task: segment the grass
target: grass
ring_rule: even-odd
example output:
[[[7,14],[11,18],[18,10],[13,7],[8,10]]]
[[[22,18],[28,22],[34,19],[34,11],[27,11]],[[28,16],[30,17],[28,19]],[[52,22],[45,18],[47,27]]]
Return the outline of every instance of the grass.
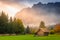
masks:
[[[0,36],[0,40],[60,40],[60,35],[52,35],[39,37],[35,37],[32,35],[18,35],[16,36]]]

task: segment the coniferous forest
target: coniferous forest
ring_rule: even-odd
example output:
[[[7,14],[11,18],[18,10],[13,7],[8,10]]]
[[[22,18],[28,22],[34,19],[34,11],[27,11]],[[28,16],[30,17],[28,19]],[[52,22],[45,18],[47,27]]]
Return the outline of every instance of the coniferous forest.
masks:
[[[19,19],[14,18],[13,20],[11,16],[9,20],[8,18],[8,14],[7,16],[4,12],[1,12],[0,19],[0,34],[19,34],[20,32],[20,34],[24,32],[24,27],[23,22]]]

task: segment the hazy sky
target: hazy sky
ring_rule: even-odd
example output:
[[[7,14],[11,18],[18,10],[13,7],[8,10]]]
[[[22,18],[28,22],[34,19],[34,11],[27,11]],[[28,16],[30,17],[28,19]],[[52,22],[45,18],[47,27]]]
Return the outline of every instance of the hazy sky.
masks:
[[[8,3],[6,2],[11,3],[16,3],[21,5],[22,4],[23,5],[30,6],[36,3],[40,2],[44,3],[53,2],[60,2],[60,0],[0,0],[1,2],[5,2]]]
[[[8,13],[9,17],[11,16],[14,17],[16,13],[22,9],[27,7],[31,7],[33,4],[37,4],[39,2],[45,3],[52,2],[60,2],[60,0],[0,0],[0,11],[2,11],[2,10],[7,13]],[[38,20],[37,18],[36,22]],[[27,15],[27,14],[26,13],[26,15]],[[33,16],[33,15],[32,14],[32,16]],[[38,16],[38,18],[39,18],[39,17]],[[34,20],[33,19],[33,21],[34,21]],[[50,21],[51,21],[51,20],[50,19]],[[54,21],[54,20],[53,19],[53,21]]]
[[[2,5],[8,5],[13,7],[20,8],[20,9],[25,7],[31,7],[34,4],[38,3],[38,2],[42,2],[42,3],[48,3],[48,2],[60,2],[60,0],[0,0],[0,6],[2,4]],[[22,7],[20,8],[20,7]]]

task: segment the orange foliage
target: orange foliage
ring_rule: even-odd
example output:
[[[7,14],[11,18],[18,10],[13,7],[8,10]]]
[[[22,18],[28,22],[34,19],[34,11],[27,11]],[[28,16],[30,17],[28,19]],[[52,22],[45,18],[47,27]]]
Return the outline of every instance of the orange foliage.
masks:
[[[55,25],[55,29],[54,27],[55,32],[60,32],[60,24]]]

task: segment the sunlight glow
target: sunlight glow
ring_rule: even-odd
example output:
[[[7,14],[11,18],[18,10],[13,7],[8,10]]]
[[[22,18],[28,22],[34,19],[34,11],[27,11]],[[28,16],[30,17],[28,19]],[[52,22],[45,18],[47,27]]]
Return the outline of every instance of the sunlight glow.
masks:
[[[14,17],[15,15],[18,11],[18,9],[8,6],[7,5],[6,10],[8,13],[9,17]]]

